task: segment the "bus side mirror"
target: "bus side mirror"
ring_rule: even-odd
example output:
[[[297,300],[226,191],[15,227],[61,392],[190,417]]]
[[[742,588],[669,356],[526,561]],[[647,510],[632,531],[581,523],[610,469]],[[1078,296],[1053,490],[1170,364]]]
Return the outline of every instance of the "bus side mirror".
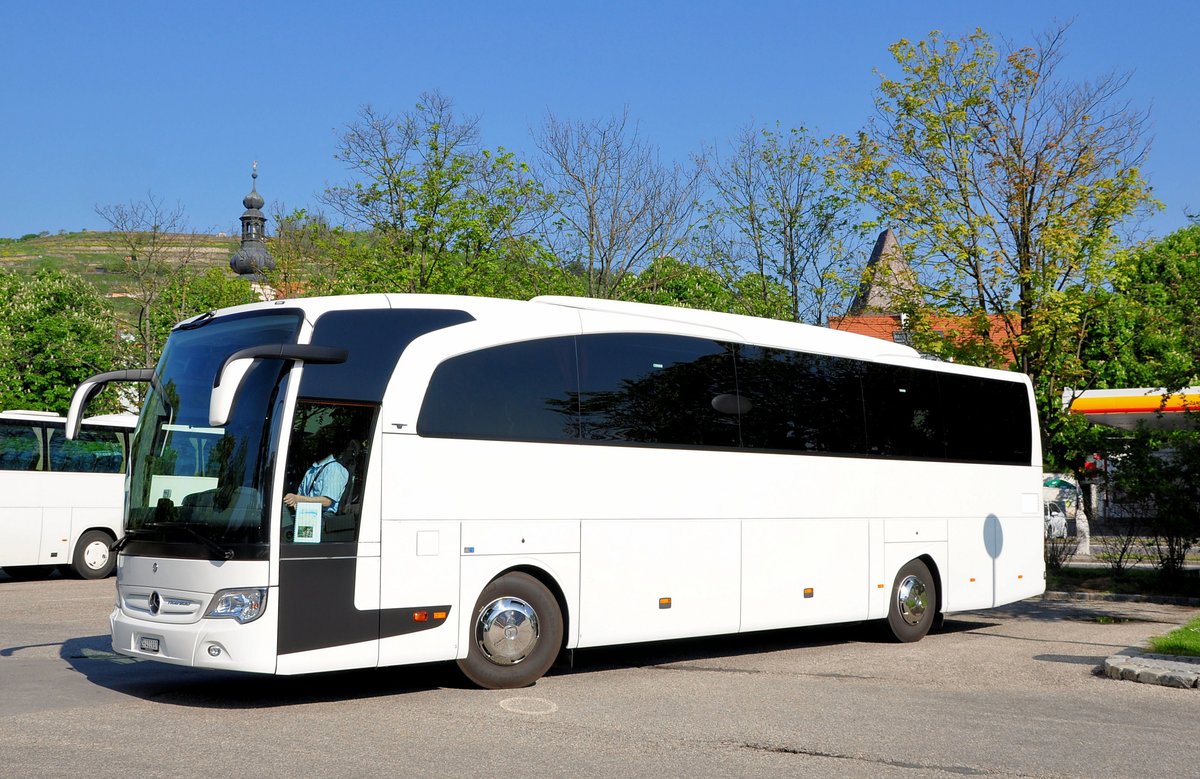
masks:
[[[217,428],[224,427],[228,422],[243,380],[256,360],[267,359],[278,359],[301,363],[336,364],[345,362],[348,353],[345,349],[307,344],[267,344],[239,350],[227,358],[216,376],[210,398],[209,425]]]
[[[109,382],[153,382],[154,369],[131,369],[97,374],[85,380],[78,386],[73,394],[65,426],[65,435],[68,440],[74,440],[78,434],[84,411],[88,403]]]

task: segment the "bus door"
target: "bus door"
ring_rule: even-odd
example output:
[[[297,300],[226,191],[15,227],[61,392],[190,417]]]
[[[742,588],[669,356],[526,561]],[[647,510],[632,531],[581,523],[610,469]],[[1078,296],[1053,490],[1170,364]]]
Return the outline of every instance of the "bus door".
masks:
[[[367,472],[377,418],[377,405],[303,399],[295,407],[284,480],[280,541],[278,650],[282,672],[320,669],[323,655],[303,654],[336,647],[337,665],[373,666],[377,664],[379,627],[378,603],[379,583],[378,543],[360,543]]]
[[[412,610],[380,609],[380,497],[383,475],[375,442],[381,440],[378,411],[400,355],[410,342],[424,333],[472,320],[465,312],[448,309],[365,309],[327,312],[316,319],[310,344],[347,349],[347,359],[339,364],[305,365],[298,392],[281,495],[286,502],[281,519],[279,586],[278,670],[281,674],[314,671],[328,667],[377,666],[380,637],[433,626],[434,622],[411,626]],[[344,478],[346,484],[339,499],[332,494]],[[300,496],[304,491],[322,494]]]

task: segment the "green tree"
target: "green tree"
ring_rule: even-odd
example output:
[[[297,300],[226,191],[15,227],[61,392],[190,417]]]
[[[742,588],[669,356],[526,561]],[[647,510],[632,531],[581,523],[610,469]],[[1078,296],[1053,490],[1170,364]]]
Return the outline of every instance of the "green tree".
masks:
[[[146,199],[96,207],[95,211],[112,228],[102,236],[110,249],[124,259],[126,270],[131,279],[128,294],[138,304],[135,316],[123,323],[126,332],[131,333],[141,351],[141,363],[150,368],[156,363],[162,347],[155,321],[160,297],[176,269],[188,267],[196,257],[196,235],[188,228],[183,206],[167,207],[161,199],[149,194]]]
[[[700,169],[660,163],[657,149],[645,140],[627,113],[594,122],[569,121],[550,115],[535,141],[542,154],[538,172],[549,199],[550,214],[544,225],[543,240],[560,260],[581,278],[587,295],[610,299],[629,289],[624,276],[638,273],[657,259],[679,254],[690,227]]]
[[[1026,48],[997,47],[982,30],[959,40],[944,40],[937,31],[918,43],[902,40],[891,47],[900,77],[883,77],[876,100],[877,115],[853,146],[851,171],[861,197],[899,232],[920,280],[915,307],[972,318],[984,338],[994,316],[1003,324],[1006,361],[1034,378],[1040,400],[1044,434],[1049,441],[1062,421],[1061,392],[1087,374],[1079,350],[1096,312],[1096,292],[1111,280],[1122,226],[1154,204],[1139,168],[1147,149],[1143,136],[1145,115],[1130,111],[1120,97],[1128,77],[1110,75],[1082,83],[1059,78],[1066,28],[1058,28]]]
[[[456,115],[452,101],[437,93],[426,93],[412,112],[395,117],[364,106],[357,120],[343,131],[336,156],[357,175],[354,181],[327,189],[323,201],[348,221],[348,230],[324,230],[319,237],[331,250],[332,267],[319,280],[333,291],[474,292],[481,294],[504,287],[503,279],[516,267],[543,259],[541,248],[531,235],[543,197],[536,181],[510,151],[481,149],[477,119]]]
[[[804,127],[784,131],[777,125],[773,128],[747,127],[733,144],[731,153],[726,158],[713,151],[705,176],[715,197],[708,207],[704,241],[712,249],[706,253],[710,262],[733,267],[740,278],[752,275],[761,283],[745,286],[743,293],[756,296],[767,308],[778,286],[785,288],[790,298],[790,319],[824,326],[832,314],[843,313],[857,285],[852,258],[862,249],[857,210],[839,173],[840,163],[832,140],[817,138]]]
[[[125,366],[132,352],[118,336],[113,313],[94,288],[76,275],[57,271],[41,271],[31,277],[5,272],[0,273],[0,294],[6,302],[0,318],[0,407],[66,412],[74,389],[86,377]]]
[[[694,264],[671,257],[663,257],[655,260],[638,274],[626,274],[617,295],[620,299],[648,303],[788,320],[792,318],[791,300],[788,290],[774,280],[759,277],[753,274],[739,275],[727,269],[718,269]]]
[[[1091,372],[1087,385],[1102,388],[1131,387],[1159,387],[1177,389],[1200,381],[1200,319],[1195,315],[1200,308],[1200,225],[1194,224],[1122,255],[1110,290],[1099,294],[1099,311],[1084,343],[1083,357]]]
[[[1144,522],[1162,574],[1167,578],[1177,577],[1182,573],[1188,552],[1200,542],[1200,427],[1195,422],[1179,430],[1140,430],[1120,441],[1120,464],[1113,481],[1123,506]]]
[[[245,279],[233,277],[227,269],[211,267],[200,271],[194,268],[181,268],[173,272],[163,286],[151,319],[153,336],[156,342],[164,345],[173,327],[179,322],[205,312],[260,301],[259,295]]]

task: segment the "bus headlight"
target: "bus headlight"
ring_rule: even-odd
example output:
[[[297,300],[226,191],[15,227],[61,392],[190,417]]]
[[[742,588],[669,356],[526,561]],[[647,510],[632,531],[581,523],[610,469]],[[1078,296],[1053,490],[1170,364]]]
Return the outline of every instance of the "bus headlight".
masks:
[[[257,619],[265,610],[267,598],[267,588],[246,588],[244,589],[230,589],[218,591],[213,597],[206,612],[204,617],[221,618],[232,618],[243,624]]]

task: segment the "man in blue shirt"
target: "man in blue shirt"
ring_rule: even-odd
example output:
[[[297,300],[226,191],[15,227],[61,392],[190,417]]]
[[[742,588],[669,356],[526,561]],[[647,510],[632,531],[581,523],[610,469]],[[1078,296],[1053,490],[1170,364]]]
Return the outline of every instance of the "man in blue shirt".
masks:
[[[284,503],[294,509],[298,503],[313,502],[321,504],[323,513],[336,513],[349,478],[348,470],[331,454],[310,467],[301,481],[297,491],[284,495]]]

